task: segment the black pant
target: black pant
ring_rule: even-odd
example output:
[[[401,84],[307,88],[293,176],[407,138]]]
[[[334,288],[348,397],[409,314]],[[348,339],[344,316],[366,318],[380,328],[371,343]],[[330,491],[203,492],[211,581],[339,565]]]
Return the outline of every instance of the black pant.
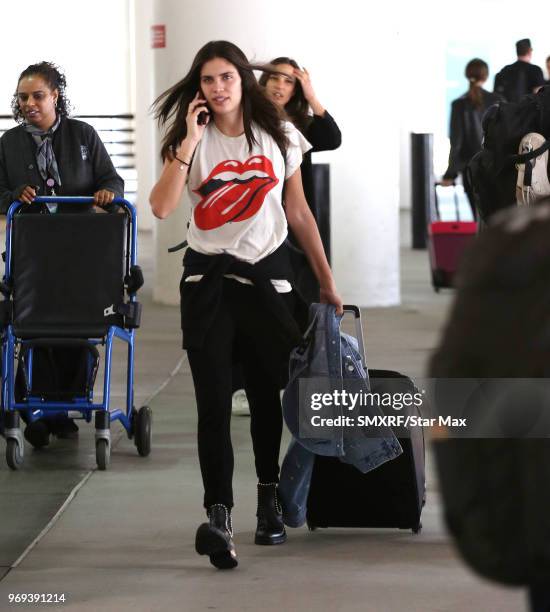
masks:
[[[266,308],[263,299],[255,287],[230,279],[224,279],[222,299],[215,319],[205,338],[203,348],[187,350],[194,383],[198,412],[198,451],[205,493],[204,504],[206,508],[217,503],[233,507],[232,479],[234,462],[230,431],[232,401],[232,365],[235,360],[241,361],[244,385],[251,412],[251,431],[256,471],[259,481],[266,483],[278,481],[279,471],[278,459],[282,432],[282,417],[280,395],[281,380],[287,370],[291,343],[283,334],[277,322]],[[284,306],[293,312],[295,299],[292,293],[278,294]]]
[[[540,585],[536,586],[532,586],[529,590],[529,599],[531,612],[550,612],[550,587],[546,585]]]
[[[471,208],[474,221],[477,221],[479,216],[477,211],[476,204],[477,199],[472,185],[469,179],[469,176],[467,172],[463,172],[461,174],[464,190],[468,199]]]

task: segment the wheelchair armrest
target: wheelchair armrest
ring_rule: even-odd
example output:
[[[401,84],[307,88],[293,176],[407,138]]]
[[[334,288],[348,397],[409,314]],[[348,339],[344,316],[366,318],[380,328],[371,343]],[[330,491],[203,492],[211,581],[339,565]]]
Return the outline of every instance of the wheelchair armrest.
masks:
[[[122,308],[124,316],[124,327],[130,329],[136,329],[140,327],[141,319],[142,307],[141,303],[137,302],[131,302],[125,304]]]
[[[130,273],[126,275],[124,280],[126,288],[128,294],[134,294],[142,287],[144,283],[144,279],[142,270],[140,266],[136,265],[130,267]]]

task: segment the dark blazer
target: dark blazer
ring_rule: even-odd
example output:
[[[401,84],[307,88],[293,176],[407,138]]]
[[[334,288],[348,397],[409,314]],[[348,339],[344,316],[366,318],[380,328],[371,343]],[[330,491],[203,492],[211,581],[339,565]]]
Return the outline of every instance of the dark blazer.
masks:
[[[454,179],[462,172],[469,161],[481,148],[483,134],[482,125],[482,117],[489,106],[504,101],[500,95],[482,90],[483,103],[479,108],[474,107],[467,94],[453,101],[451,109],[450,132],[451,147],[448,167],[444,175],[445,179]]]
[[[53,136],[52,143],[58,166],[62,185],[56,189],[56,195],[91,196],[100,189],[107,189],[115,193],[115,197],[124,197],[124,181],[117,173],[107,152],[96,131],[87,123],[73,119],[63,118]],[[0,214],[6,214],[9,205],[17,199],[25,185],[39,186],[37,195],[47,195],[46,186],[38,170],[36,160],[36,146],[31,135],[24,130],[23,126],[18,126],[7,131],[0,139]],[[59,207],[58,211],[69,212],[75,209],[82,212],[82,206],[64,204]]]
[[[337,149],[341,144],[341,133],[335,121],[326,110],[323,116],[314,115],[303,134],[312,146],[311,150],[304,154],[301,169],[303,187],[306,199],[315,216],[318,209],[314,194],[312,170],[312,162],[311,153]]]

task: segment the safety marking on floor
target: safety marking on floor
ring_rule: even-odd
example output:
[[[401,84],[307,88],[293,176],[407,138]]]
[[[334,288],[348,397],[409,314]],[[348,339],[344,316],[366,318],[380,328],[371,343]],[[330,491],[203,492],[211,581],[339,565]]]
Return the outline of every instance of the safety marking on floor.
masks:
[[[82,480],[75,486],[63,504],[48,523],[36,537],[27,547],[14,563],[10,567],[10,571],[16,568],[50,530],[54,525],[75,496],[88,480],[91,476],[94,470],[92,470],[86,474]]]
[[[22,562],[47,534],[53,528],[79,491],[97,470],[97,467],[89,471],[84,476],[71,491],[62,505],[48,523],[10,567],[9,567],[4,575],[0,577],[1,582],[12,570],[17,568]],[[161,393],[177,374],[180,370],[186,360],[187,355],[185,352],[167,378],[151,395],[146,401],[144,405],[148,405],[157,395]],[[114,449],[125,432],[121,432],[112,445]]]

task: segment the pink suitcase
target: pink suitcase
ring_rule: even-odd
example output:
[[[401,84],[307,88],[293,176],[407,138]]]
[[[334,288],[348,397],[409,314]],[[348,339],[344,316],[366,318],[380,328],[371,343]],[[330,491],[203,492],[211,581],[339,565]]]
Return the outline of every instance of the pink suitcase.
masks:
[[[469,242],[473,239],[477,232],[477,223],[473,221],[460,221],[459,200],[455,186],[444,187],[436,184],[436,195],[435,199],[437,219],[428,224],[428,246],[430,261],[433,287],[437,293],[441,287],[453,287],[453,278],[463,252]],[[456,221],[441,221],[439,197],[441,190],[453,190],[453,198],[456,214]]]

